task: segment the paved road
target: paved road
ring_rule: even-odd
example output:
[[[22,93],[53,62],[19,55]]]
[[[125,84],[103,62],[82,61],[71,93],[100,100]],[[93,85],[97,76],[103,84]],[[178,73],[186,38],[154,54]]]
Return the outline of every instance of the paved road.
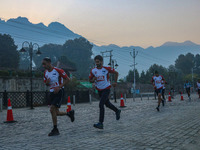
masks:
[[[57,149],[62,150],[66,149],[83,150],[94,150],[98,149],[109,150],[164,150],[200,150],[200,99],[197,99],[197,95],[192,95],[193,99],[190,103],[184,94],[185,101],[180,101],[179,95],[169,103],[168,101],[165,107],[161,107],[161,111],[157,112],[155,108],[157,104],[155,100],[144,100],[137,99],[134,103],[132,99],[127,99],[126,103],[127,107],[123,108],[121,118],[118,122],[115,119],[115,114],[110,110],[106,108],[106,113],[104,126],[104,130],[100,130],[93,128],[93,123],[98,122],[98,114],[99,110],[97,101],[90,104],[78,104],[72,108],[76,110],[76,121],[72,124],[67,116],[58,117],[58,127],[61,135],[53,137],[48,137],[47,135],[52,127],[52,122],[48,107],[36,107],[33,111],[26,108],[13,110],[14,115],[14,119],[18,121],[16,124],[6,124],[2,122],[6,120],[6,110],[0,113],[0,149],[4,150],[7,149],[16,149],[14,150],[23,149]],[[61,110],[65,110],[67,106],[62,106]],[[115,105],[119,106],[119,101]]]

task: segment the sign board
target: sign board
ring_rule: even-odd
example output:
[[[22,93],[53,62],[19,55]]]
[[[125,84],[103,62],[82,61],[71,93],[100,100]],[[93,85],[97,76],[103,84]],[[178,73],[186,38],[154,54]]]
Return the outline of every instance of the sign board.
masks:
[[[80,83],[80,84],[87,88],[92,88],[92,83],[85,81],[81,82]]]
[[[140,94],[140,90],[139,89],[135,89],[135,91],[132,87],[131,90],[132,95],[133,93],[138,94]]]

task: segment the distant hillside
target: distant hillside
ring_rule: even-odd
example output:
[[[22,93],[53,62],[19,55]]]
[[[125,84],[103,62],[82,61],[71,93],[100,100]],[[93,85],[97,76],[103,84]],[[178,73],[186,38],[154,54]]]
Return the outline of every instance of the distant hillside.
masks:
[[[136,68],[141,72],[142,70],[146,71],[151,65],[155,63],[159,65],[163,65],[163,66],[167,67],[172,64],[174,64],[176,59],[177,59],[180,54],[185,54],[191,52],[189,53],[195,54],[200,53],[200,45],[194,43],[190,41],[186,41],[182,43],[172,42],[167,42],[162,45],[158,47],[153,47],[151,46],[145,49],[141,47],[129,46],[131,47],[120,47],[116,45],[100,46],[94,46],[93,49],[94,55],[101,54],[100,52],[103,51],[109,50],[113,50],[113,59],[117,59],[116,60],[118,64],[119,65],[118,70],[120,73],[120,77],[123,77],[127,75],[129,69],[134,69],[130,66],[133,64],[133,59],[130,54],[133,50],[134,49],[139,52],[136,58],[136,64],[137,62]],[[106,65],[108,64],[109,58],[105,58],[105,60],[104,64]]]
[[[19,17],[15,19],[10,19],[6,21],[0,19],[0,33],[4,33],[9,34],[15,39],[16,44],[20,47],[24,40],[25,41],[35,42],[37,43],[41,46],[45,44],[50,43],[62,44],[67,40],[76,38],[81,37],[81,36],[73,32],[66,27],[62,24],[58,22],[53,22],[46,26],[42,23],[36,24],[31,23],[27,18],[23,17]]]
[[[112,44],[104,46],[96,46],[94,43],[93,51],[94,55],[100,54],[101,51],[109,50],[113,50],[113,59],[117,59],[116,60],[119,66],[117,70],[120,72],[120,78],[126,76],[129,70],[133,68],[131,66],[133,63],[133,59],[130,54],[134,48],[138,53],[136,60],[137,64],[136,68],[141,72],[142,70],[146,71],[152,64],[156,63],[163,66],[167,67],[172,64],[173,64],[177,57],[181,54],[185,54],[189,52],[195,54],[200,53],[200,45],[194,43],[190,41],[186,41],[182,43],[172,42],[167,42],[162,45],[158,47],[153,47],[151,46],[145,49],[139,46],[121,47]],[[0,33],[10,34],[14,39],[20,50],[23,41],[36,42],[41,46],[45,44],[51,43],[56,44],[63,44],[67,40],[77,38],[82,36],[75,33],[66,27],[62,24],[58,22],[53,22],[46,26],[42,23],[36,24],[31,23],[27,18],[23,17],[19,17],[15,19],[9,19],[8,21],[0,20]],[[109,58],[105,57],[104,65],[108,65]]]

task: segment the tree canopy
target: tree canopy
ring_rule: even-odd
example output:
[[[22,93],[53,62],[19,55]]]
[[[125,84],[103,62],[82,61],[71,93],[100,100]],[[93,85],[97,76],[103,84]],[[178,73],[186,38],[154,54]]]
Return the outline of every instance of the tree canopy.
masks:
[[[14,43],[13,37],[12,39],[11,36],[6,34],[0,34],[0,61],[1,59],[0,63],[0,67],[3,68],[9,68],[14,69],[18,68],[19,62],[19,54],[17,50],[17,46]]]

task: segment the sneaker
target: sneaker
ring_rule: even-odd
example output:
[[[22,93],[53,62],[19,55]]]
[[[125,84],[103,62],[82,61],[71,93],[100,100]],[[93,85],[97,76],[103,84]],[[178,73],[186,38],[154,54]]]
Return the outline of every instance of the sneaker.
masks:
[[[59,135],[59,132],[57,128],[55,129],[54,127],[52,130],[48,135],[48,136],[52,136]]]
[[[116,113],[116,120],[119,120],[120,118],[121,109],[120,111],[119,109]]]
[[[160,111],[158,106],[157,108],[156,106],[157,111]]]
[[[103,123],[98,123],[93,125],[94,127],[99,129],[103,129]]]
[[[162,100],[162,104],[164,107],[165,104],[164,100]]]
[[[72,110],[66,114],[68,115],[66,116],[69,116],[71,120],[71,122],[74,122],[75,119],[74,114],[74,110]]]

